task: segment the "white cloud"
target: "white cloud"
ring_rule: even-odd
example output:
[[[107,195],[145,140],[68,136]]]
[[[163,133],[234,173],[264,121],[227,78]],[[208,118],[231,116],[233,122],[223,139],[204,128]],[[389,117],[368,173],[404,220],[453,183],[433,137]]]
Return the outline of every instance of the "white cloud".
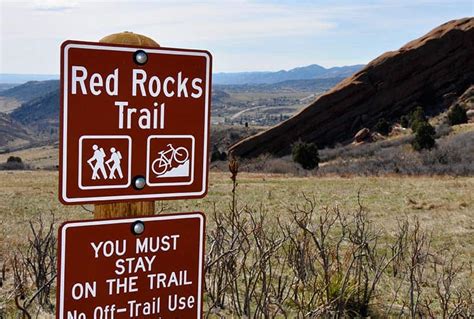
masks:
[[[248,41],[289,36],[298,36],[322,33],[334,28],[335,24],[326,19],[323,13],[303,7],[295,9],[289,5],[279,5],[268,3],[255,3],[248,1],[169,2],[165,1],[93,1],[40,0],[29,2],[6,2],[2,16],[2,41],[5,45],[2,54],[1,68],[13,73],[16,67],[25,73],[24,61],[31,58],[44,60],[31,66],[31,72],[51,73],[56,71],[59,47],[60,43],[67,39],[77,39],[95,41],[108,34],[125,31],[130,31],[144,34],[153,38],[164,46],[170,46],[204,48],[203,46],[219,47],[223,43],[241,43],[244,47]],[[35,56],[24,56],[31,53],[34,47]]]
[[[230,1],[218,0],[196,1],[138,1],[46,0],[12,1],[1,0],[1,22],[0,72],[47,73],[57,73],[59,62],[59,45],[66,39],[96,41],[108,34],[125,31],[140,33],[151,37],[164,46],[200,48],[209,50],[214,53],[217,71],[245,69],[277,69],[291,65],[302,65],[308,63],[325,63],[344,64],[356,61],[366,62],[375,53],[363,50],[368,46],[377,48],[377,53],[387,49],[393,49],[411,39],[413,31],[426,32],[444,19],[442,14],[422,15],[413,19],[414,15],[424,11],[416,11],[417,1],[410,0],[370,2],[323,1],[323,3],[310,1],[302,3],[295,1],[280,2],[241,0]],[[385,39],[387,31],[406,33],[403,37]],[[364,40],[357,44],[360,51],[354,51],[350,45],[344,44],[360,38]],[[389,47],[376,47],[382,40],[392,43]],[[441,1],[443,7],[449,6],[447,2]],[[281,50],[284,46],[292,49]]]
[[[33,8],[37,10],[54,11],[62,11],[71,9],[77,6],[78,2],[73,0],[34,0],[32,3]]]

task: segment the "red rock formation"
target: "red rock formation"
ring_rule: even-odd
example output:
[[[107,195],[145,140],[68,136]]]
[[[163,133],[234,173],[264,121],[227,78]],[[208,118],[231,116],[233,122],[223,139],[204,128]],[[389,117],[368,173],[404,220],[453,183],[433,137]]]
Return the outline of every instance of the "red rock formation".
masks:
[[[397,51],[388,52],[378,57],[357,73],[343,81],[293,117],[266,131],[243,140],[232,146],[230,150],[233,154],[243,157],[253,157],[263,153],[269,153],[277,155],[284,155],[290,152],[292,143],[298,140],[317,143],[321,147],[341,142],[350,142],[355,133],[362,127],[373,127],[380,118],[394,121],[418,105],[422,106],[428,114],[435,114],[444,110],[474,82],[474,17],[447,22],[422,37],[408,43]]]

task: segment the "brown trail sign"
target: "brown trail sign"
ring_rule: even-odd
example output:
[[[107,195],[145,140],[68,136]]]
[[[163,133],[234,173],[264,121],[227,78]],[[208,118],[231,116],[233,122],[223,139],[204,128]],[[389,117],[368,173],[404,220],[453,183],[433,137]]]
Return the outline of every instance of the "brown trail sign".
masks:
[[[59,198],[63,204],[95,203],[94,216],[99,221],[67,222],[59,229],[57,303],[57,318],[77,319],[152,318],[201,318],[205,219],[202,213],[179,214],[150,217],[137,217],[154,213],[154,199],[203,198],[207,193],[209,128],[211,89],[211,55],[206,51],[162,48],[150,38],[141,35],[125,32],[104,37],[100,43],[66,41],[61,48],[61,117]],[[103,219],[112,217],[130,217],[127,219]]]
[[[60,179],[60,199],[64,204],[99,203],[118,201],[193,198],[204,197],[207,191],[209,125],[211,90],[211,55],[206,51],[134,46],[74,41],[65,41],[61,48],[61,78],[62,94],[61,98]]]
[[[200,213],[165,215],[151,217],[69,222],[62,225],[59,231],[59,254],[57,308],[57,319],[81,319],[92,318],[97,319],[146,318],[201,318],[202,304],[204,237],[205,217]]]

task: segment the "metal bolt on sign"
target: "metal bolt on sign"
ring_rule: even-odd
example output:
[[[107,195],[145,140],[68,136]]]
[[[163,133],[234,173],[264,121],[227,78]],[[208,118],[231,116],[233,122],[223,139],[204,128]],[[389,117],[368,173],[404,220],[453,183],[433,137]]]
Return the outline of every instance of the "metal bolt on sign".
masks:
[[[145,51],[141,50],[139,50],[134,53],[134,61],[139,65],[144,65],[148,61],[148,57]]]
[[[139,235],[143,233],[145,229],[145,225],[142,221],[138,220],[132,224],[132,231],[135,235]]]

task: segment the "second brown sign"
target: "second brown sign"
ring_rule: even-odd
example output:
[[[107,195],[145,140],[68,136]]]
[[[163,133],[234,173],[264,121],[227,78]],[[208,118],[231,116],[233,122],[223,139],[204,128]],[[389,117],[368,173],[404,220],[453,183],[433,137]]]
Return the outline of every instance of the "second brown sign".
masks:
[[[57,304],[57,319],[75,319],[98,318],[104,319],[137,318],[201,318],[202,304],[204,237],[205,219],[201,213],[191,213],[155,216],[137,219],[117,219],[68,222],[62,225],[59,231],[59,258]]]

